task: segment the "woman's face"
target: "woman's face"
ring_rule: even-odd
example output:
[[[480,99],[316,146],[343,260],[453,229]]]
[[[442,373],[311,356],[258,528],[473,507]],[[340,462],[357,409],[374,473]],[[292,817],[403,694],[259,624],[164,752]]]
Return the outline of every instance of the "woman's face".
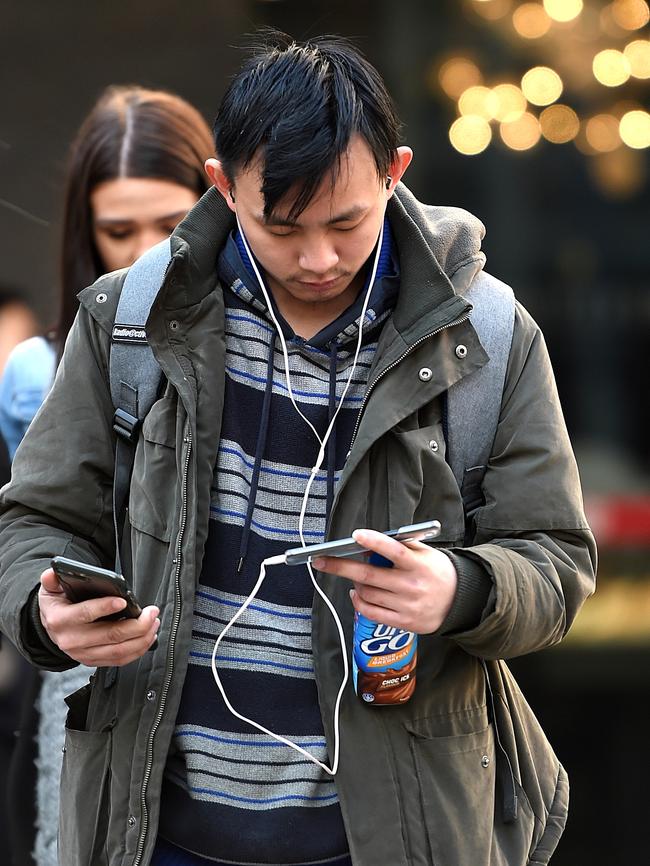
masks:
[[[90,196],[94,240],[106,273],[129,266],[141,255],[157,243],[169,236],[177,224],[198,200],[196,193],[183,185],[166,180],[126,177],[105,182],[95,187]]]

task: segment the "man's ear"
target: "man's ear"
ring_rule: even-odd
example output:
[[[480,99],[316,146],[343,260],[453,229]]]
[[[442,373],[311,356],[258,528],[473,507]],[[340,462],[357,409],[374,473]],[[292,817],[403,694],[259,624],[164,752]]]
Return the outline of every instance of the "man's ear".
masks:
[[[209,158],[205,163],[204,167],[207,174],[214,187],[221,193],[229,208],[234,212],[236,211],[233,186],[224,171],[221,162],[214,158]]]
[[[397,148],[397,154],[395,160],[391,163],[389,176],[390,178],[390,183],[387,187],[387,194],[389,198],[392,194],[395,187],[407,169],[413,158],[413,152],[411,148],[407,146],[401,146]]]

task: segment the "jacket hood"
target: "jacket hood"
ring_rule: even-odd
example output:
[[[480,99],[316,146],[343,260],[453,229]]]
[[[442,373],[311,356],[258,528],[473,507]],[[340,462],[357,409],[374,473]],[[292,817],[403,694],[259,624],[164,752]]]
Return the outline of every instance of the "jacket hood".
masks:
[[[479,246],[485,229],[479,220],[461,209],[429,206],[420,203],[401,182],[388,203],[387,212],[399,257],[400,285],[390,327],[385,335],[385,341],[396,339],[409,346],[437,327],[443,327],[467,313],[472,307],[463,296],[486,260]],[[156,303],[164,308],[178,310],[202,301],[215,287],[219,254],[235,224],[234,216],[217,190],[211,187],[177,227],[171,238],[173,258],[169,274]]]
[[[481,242],[485,234],[485,227],[479,219],[461,208],[425,205],[419,202],[404,183],[399,183],[388,205],[387,214],[396,238],[401,261],[412,246],[423,247],[426,251],[426,256],[434,266],[432,270],[453,286],[456,293],[463,294],[485,263],[485,256],[481,250]],[[201,273],[214,269],[219,253],[235,225],[234,217],[217,190],[211,187],[173,233],[173,246],[177,249],[187,243],[192,250],[193,265]]]
[[[388,214],[394,224],[414,224],[441,270],[451,283],[457,294],[464,295],[476,276],[484,267],[486,258],[481,249],[481,242],[485,235],[485,226],[478,218],[462,208],[427,205],[420,203],[405,185],[401,183],[396,188],[395,195],[389,203]]]

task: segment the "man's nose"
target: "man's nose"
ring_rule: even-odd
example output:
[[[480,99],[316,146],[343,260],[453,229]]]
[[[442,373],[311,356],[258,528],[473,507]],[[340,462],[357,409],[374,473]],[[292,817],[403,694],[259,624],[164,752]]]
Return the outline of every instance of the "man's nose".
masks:
[[[332,271],[337,265],[339,261],[339,257],[333,245],[327,239],[323,238],[324,239],[314,240],[303,246],[300,252],[299,261],[300,268],[304,271],[316,275],[325,275]]]

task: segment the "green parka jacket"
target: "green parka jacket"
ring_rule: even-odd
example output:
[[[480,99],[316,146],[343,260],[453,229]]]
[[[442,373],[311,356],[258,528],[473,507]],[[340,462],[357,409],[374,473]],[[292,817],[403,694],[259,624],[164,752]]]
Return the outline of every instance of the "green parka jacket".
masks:
[[[548,647],[562,638],[594,584],[594,544],[583,514],[578,477],[542,336],[526,312],[518,306],[498,429],[483,484],[485,503],[473,515],[466,529],[459,489],[446,460],[440,398],[449,386],[488,361],[471,324],[462,289],[483,266],[481,223],[460,210],[422,207],[401,184],[388,210],[400,257],[401,287],[395,312],[383,328],[355,438],[337,490],[327,536],[344,537],[360,526],[383,529],[436,517],[443,523],[439,544],[455,551],[460,583],[453,613],[456,624],[477,607],[474,589],[484,581],[483,607],[470,626],[420,637],[416,695],[404,706],[377,709],[362,704],[349,687],[342,702],[340,767],[337,787],[354,866],[491,866],[547,862],[564,827],[568,797],[567,778],[501,659]],[[99,669],[88,687],[70,697],[62,785],[60,856],[64,866],[146,866],[156,838],[162,776],[188,661],[194,598],[208,529],[210,490],[218,445],[224,394],[224,301],[216,274],[216,259],[233,219],[216,190],[209,191],[172,235],[173,260],[148,321],[147,334],[166,377],[165,389],[145,419],[137,446],[128,513],[134,591],[142,602],[161,606],[159,647],[123,669]],[[111,329],[124,272],[116,272],[80,293],[81,306],[52,390],[17,453],[12,483],[3,489],[0,504],[1,628],[34,664],[54,671],[75,664],[51,642],[38,619],[36,591],[40,574],[55,553],[110,567],[114,559],[112,492],[115,438],[108,374]],[[323,721],[331,752],[333,710],[342,667],[336,627],[318,596],[313,606],[313,653]],[[320,580],[351,637],[353,615],[346,581],[322,574]]]

